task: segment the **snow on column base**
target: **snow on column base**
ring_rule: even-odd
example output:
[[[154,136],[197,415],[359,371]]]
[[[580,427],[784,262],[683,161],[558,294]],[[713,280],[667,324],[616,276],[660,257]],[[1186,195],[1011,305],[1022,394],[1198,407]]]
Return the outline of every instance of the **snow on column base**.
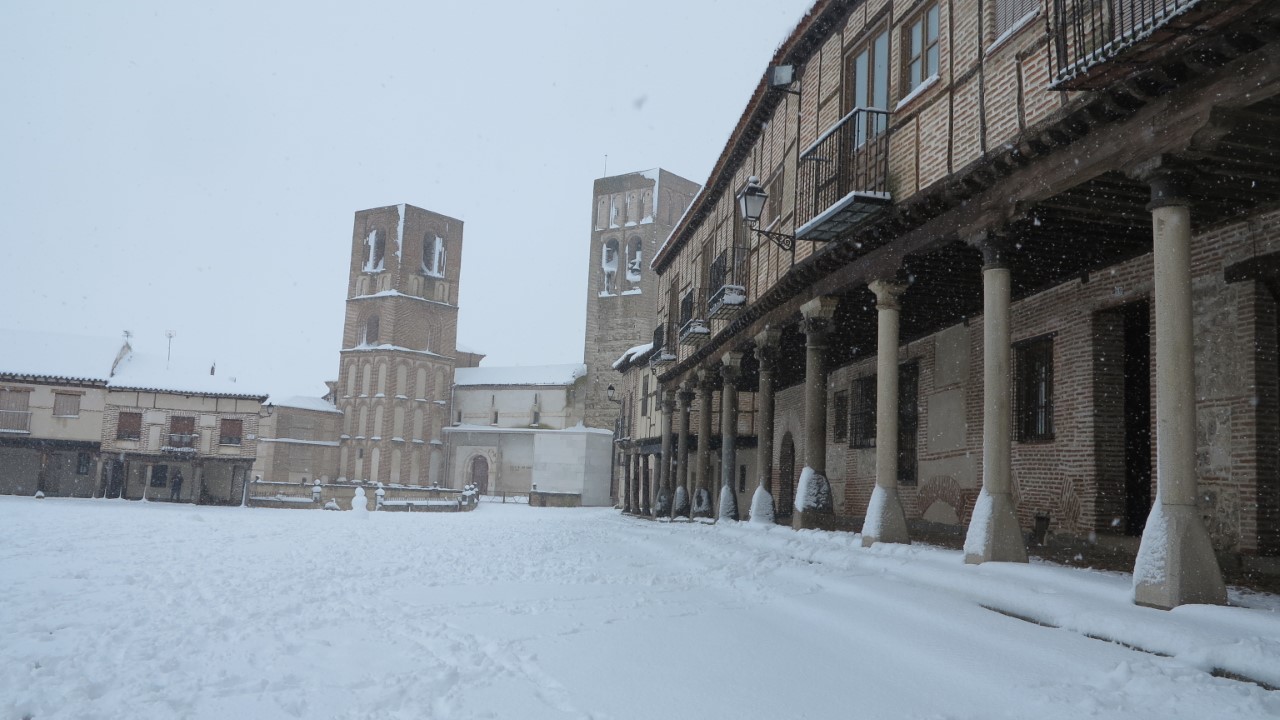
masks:
[[[834,514],[830,484],[826,477],[806,465],[803,470],[797,483],[796,492],[795,511],[792,517],[792,525],[794,529],[822,529],[832,525],[831,519]]]
[[[980,564],[986,562],[1027,562],[1025,543],[1013,504],[1011,493],[989,494],[985,485],[980,491],[969,526],[964,546],[965,564]]]
[[[722,486],[720,495],[719,504],[718,520],[727,521],[738,521],[738,514],[736,502],[736,497],[732,489],[728,486]]]
[[[673,513],[675,517],[690,517],[690,508],[688,494],[684,486],[676,487]]]
[[[862,530],[862,547],[868,547],[877,542],[910,544],[904,511],[901,505],[897,487],[883,487],[877,484],[873,491]]]
[[[1134,570],[1134,602],[1139,605],[1167,610],[1185,604],[1227,604],[1226,590],[1208,533],[1195,507],[1186,505],[1162,505],[1158,497],[1145,526]]]
[[[762,485],[757,487],[753,495],[750,507],[749,521],[753,523],[768,524],[773,524],[775,519],[773,509],[773,500],[769,492]]]
[[[663,488],[658,491],[653,505],[652,512],[653,517],[669,517],[671,510],[671,494],[667,489]]]
[[[710,494],[706,488],[698,487],[694,491],[693,514],[693,518],[710,518],[712,515],[712,510]]]

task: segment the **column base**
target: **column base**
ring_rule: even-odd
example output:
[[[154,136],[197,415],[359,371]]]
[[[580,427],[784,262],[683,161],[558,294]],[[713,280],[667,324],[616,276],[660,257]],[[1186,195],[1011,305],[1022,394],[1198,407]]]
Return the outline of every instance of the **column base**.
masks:
[[[688,518],[690,515],[690,507],[688,494],[685,487],[681,486],[676,489],[674,501],[673,516],[676,517]]]
[[[762,485],[756,487],[750,507],[749,521],[753,523],[767,524],[770,525],[774,523],[775,519],[773,507],[773,500],[770,493]]]
[[[862,531],[862,547],[869,547],[876,542],[910,544],[905,514],[900,501],[897,487],[884,487],[877,485],[874,489],[868,508]]]
[[[984,486],[979,495],[969,526],[964,547],[965,564],[980,564],[986,562],[1019,562],[1024,563],[1028,561],[1024,540],[1010,493],[989,494]]]
[[[694,518],[708,518],[712,517],[712,509],[710,493],[706,488],[702,487],[695,488],[692,513]]]
[[[730,487],[722,485],[720,494],[719,503],[718,520],[727,521],[737,521],[739,518],[736,499],[736,495]]]
[[[655,517],[666,517],[670,516],[672,506],[671,503],[671,492],[665,489],[660,489],[652,507],[652,515]]]
[[[1185,604],[1226,604],[1227,596],[1224,581],[1207,531],[1195,507],[1184,505],[1162,505],[1157,501],[1147,521],[1134,568],[1134,602],[1139,605],[1167,610]]]

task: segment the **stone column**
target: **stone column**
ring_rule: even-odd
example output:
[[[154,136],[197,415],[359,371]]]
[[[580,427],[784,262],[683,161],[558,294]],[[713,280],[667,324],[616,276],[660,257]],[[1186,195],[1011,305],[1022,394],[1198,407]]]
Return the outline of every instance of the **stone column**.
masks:
[[[905,516],[898,493],[899,335],[900,296],[907,286],[894,283],[888,279],[876,279],[868,285],[877,298],[878,322],[876,435],[876,484],[867,510],[862,533],[862,545],[868,547],[876,542],[910,543]]]
[[[632,513],[631,496],[633,459],[633,454],[623,450],[624,463],[622,479],[621,495],[622,513],[627,514]]]
[[[672,424],[674,408],[674,399],[672,391],[663,389],[660,393],[661,418],[660,422],[661,444],[661,455],[658,462],[657,490],[653,510],[654,517],[670,517],[673,509],[672,497],[673,483],[672,452]]]
[[[776,367],[778,346],[781,334],[778,329],[767,329],[755,336],[755,352],[759,365],[756,410],[758,485],[754,492],[750,509],[749,520],[754,523],[772,524],[774,520],[773,499],[769,490],[773,470],[774,412],[774,394],[773,377]]]
[[[644,456],[638,449],[633,453],[632,462],[632,479],[629,491],[629,504],[632,513],[637,513],[641,512],[640,494],[640,489],[642,478],[642,469],[644,460]]]
[[[805,419],[805,467],[796,488],[796,506],[792,524],[795,529],[826,527],[833,512],[833,503],[831,490],[825,467],[826,442],[827,386],[825,358],[827,339],[837,302],[835,297],[819,297],[805,303],[800,310],[803,316],[801,326],[806,335]]]
[[[691,405],[694,396],[691,383],[684,383],[677,393],[678,428],[673,517],[689,518],[690,514],[690,500],[688,490],[688,453]]]
[[[704,368],[698,371],[698,388],[699,416],[698,420],[697,485],[694,495],[693,517],[706,518],[712,517],[712,506],[710,486],[713,397],[715,391],[717,378],[711,370]]]
[[[1196,473],[1196,418],[1189,192],[1190,177],[1158,158],[1139,171],[1150,184],[1152,200],[1148,207],[1153,216],[1156,395],[1156,498],[1144,530],[1134,572],[1135,603],[1165,609],[1191,603],[1225,604],[1228,596],[1208,533],[1197,509],[1198,481]]]
[[[723,357],[721,399],[721,487],[717,520],[739,520],[739,515],[737,507],[736,480],[735,474],[737,470],[736,451],[738,408],[736,383],[740,375],[743,354],[739,352],[729,352]]]
[[[1011,439],[1012,417],[1011,388],[1011,338],[1010,323],[1011,277],[1008,261],[1009,242],[1007,238],[987,234],[972,241],[984,254],[983,285],[984,289],[983,482],[968,528],[964,549],[966,563],[975,564],[990,561],[1027,562],[1027,554],[1012,497],[1011,474]]]
[[[641,456],[641,483],[638,489],[640,494],[639,501],[639,510],[642,515],[647,516],[652,516],[651,499],[651,455],[646,454]]]

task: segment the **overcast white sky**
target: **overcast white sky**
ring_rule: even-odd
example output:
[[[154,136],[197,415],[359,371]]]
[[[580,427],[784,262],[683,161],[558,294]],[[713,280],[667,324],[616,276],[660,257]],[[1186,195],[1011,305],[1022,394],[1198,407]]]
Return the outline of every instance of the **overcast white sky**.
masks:
[[[489,354],[484,365],[525,365],[581,361],[592,181],[605,173],[616,174],[661,166],[702,184],[771,56],[813,0],[679,0],[481,3],[463,2],[267,2],[9,2],[0,4],[0,263],[0,327],[113,336],[130,329],[139,351],[164,352],[165,330],[174,330],[174,358],[227,368],[278,398],[322,390],[337,369],[353,212],[406,201],[465,221],[459,341]]]

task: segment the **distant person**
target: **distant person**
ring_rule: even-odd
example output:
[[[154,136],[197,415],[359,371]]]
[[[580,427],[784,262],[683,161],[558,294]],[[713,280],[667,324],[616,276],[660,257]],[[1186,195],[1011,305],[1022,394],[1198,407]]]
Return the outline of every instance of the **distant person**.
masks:
[[[183,483],[183,479],[180,470],[176,472],[171,480],[170,493],[170,501],[178,501]]]

